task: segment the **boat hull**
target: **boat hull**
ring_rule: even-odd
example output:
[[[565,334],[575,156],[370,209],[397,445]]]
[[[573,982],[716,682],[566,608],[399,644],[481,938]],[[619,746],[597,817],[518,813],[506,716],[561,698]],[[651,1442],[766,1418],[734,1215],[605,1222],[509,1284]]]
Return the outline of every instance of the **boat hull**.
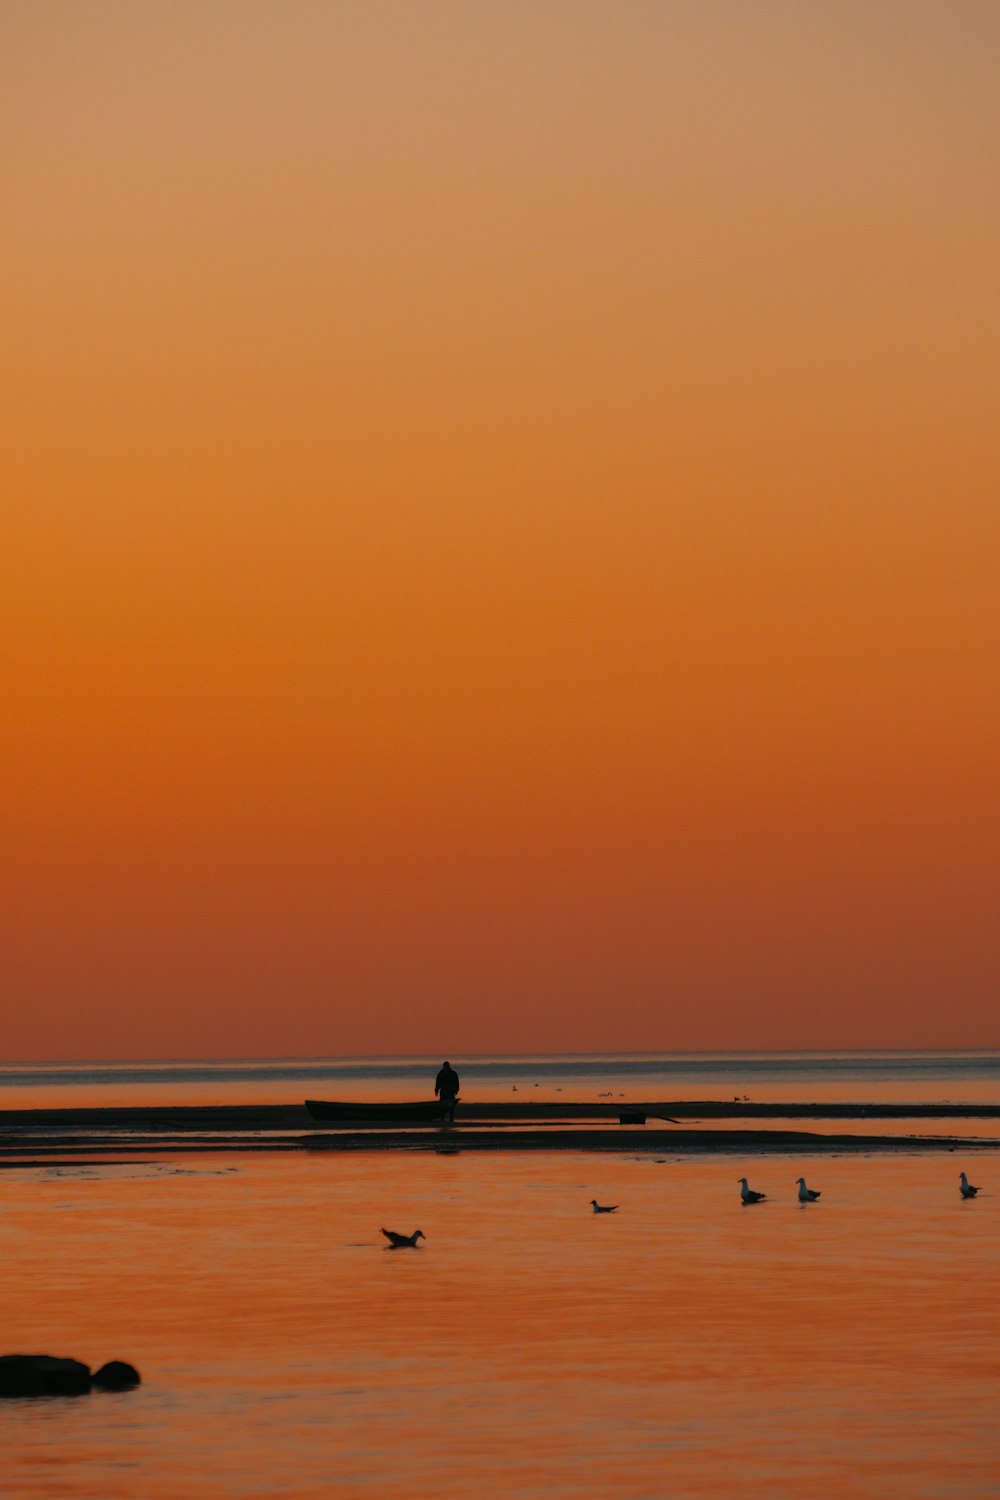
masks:
[[[446,1107],[438,1100],[382,1103],[325,1101],[307,1099],[304,1106],[312,1119],[328,1123],[360,1124],[399,1123],[433,1123],[441,1120]]]

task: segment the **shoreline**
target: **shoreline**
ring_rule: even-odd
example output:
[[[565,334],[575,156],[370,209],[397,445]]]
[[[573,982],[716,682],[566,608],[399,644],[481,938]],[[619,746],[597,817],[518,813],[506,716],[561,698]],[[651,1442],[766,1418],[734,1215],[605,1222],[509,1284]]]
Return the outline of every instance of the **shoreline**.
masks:
[[[1000,1120],[1000,1103],[768,1102],[697,1100],[591,1102],[569,1101],[460,1101],[456,1124],[521,1123],[572,1121],[617,1121],[622,1114],[644,1114],[651,1120],[842,1120],[846,1119],[925,1120],[969,1119]],[[306,1129],[318,1132],[366,1128],[357,1122],[314,1121],[302,1103],[287,1104],[119,1105],[0,1109],[0,1139],[10,1130],[51,1129],[78,1129],[88,1125],[119,1129],[246,1130]],[[435,1128],[413,1124],[410,1129]]]
[[[809,1133],[693,1133],[684,1137],[666,1133],[629,1141],[595,1132],[567,1132],[554,1137],[525,1133],[514,1138],[480,1133],[448,1138],[357,1135],[319,1142],[260,1142],[220,1143],[159,1142],[128,1146],[88,1142],[77,1150],[58,1148],[40,1154],[37,1147],[29,1154],[0,1152],[0,1175],[6,1170],[39,1170],[147,1166],[170,1159],[263,1156],[282,1154],[345,1155],[399,1153],[449,1155],[488,1152],[520,1155],[569,1152],[679,1160],[686,1157],[731,1157],[735,1160],[785,1156],[982,1154],[1000,1151],[1000,1141],[949,1137],[878,1136],[825,1136]]]
[[[324,1123],[312,1120],[302,1105],[114,1106],[0,1111],[0,1168],[130,1164],[166,1156],[409,1151],[454,1154],[462,1151],[650,1153],[676,1155],[976,1152],[1000,1150],[1000,1138],[925,1134],[856,1134],[793,1128],[763,1128],[745,1121],[877,1119],[927,1121],[1000,1118],[1000,1105],[813,1104],[750,1104],[745,1101],[681,1101],[647,1105],[478,1101],[460,1106],[456,1124]],[[739,1119],[740,1128],[700,1128],[695,1121]],[[644,1112],[649,1124],[619,1123],[620,1113]],[[667,1125],[667,1116],[693,1123]]]

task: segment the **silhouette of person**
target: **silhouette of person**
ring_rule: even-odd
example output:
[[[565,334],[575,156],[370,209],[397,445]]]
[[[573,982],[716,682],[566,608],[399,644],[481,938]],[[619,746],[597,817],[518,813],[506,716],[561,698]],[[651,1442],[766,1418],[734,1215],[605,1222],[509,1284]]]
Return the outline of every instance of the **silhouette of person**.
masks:
[[[442,1107],[442,1119],[447,1118],[454,1122],[455,1105],[459,1089],[459,1075],[451,1066],[449,1061],[445,1060],[437,1075],[435,1083],[435,1094],[440,1096]]]

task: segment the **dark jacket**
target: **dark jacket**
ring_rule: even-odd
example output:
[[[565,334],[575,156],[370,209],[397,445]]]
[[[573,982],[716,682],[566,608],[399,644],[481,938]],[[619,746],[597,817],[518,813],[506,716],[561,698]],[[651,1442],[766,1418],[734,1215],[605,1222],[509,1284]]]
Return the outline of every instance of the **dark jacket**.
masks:
[[[449,1066],[440,1068],[435,1083],[435,1094],[439,1094],[443,1100],[456,1098],[459,1091],[459,1076],[455,1070]]]

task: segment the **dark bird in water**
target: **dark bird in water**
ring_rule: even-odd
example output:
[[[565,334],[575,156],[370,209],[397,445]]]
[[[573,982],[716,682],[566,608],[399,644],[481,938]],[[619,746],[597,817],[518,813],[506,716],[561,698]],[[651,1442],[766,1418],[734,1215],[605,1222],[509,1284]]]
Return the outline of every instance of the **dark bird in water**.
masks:
[[[754,1204],[759,1202],[765,1199],[766,1193],[755,1191],[749,1188],[747,1179],[744,1177],[738,1180],[741,1186],[741,1198],[743,1205]]]
[[[610,1213],[617,1211],[618,1205],[601,1206],[596,1200],[591,1200],[593,1210],[595,1214]]]
[[[381,1232],[389,1242],[391,1248],[395,1249],[404,1247],[417,1248],[417,1240],[425,1237],[421,1229],[414,1230],[412,1234],[408,1236],[387,1229],[383,1227]]]
[[[966,1173],[963,1170],[960,1174],[960,1190],[962,1198],[973,1198],[977,1195],[979,1188],[970,1184],[967,1179]]]
[[[812,1190],[807,1187],[805,1179],[801,1177],[797,1179],[798,1187],[798,1198],[801,1203],[806,1203],[815,1201],[820,1198],[821,1192],[816,1190]]]

